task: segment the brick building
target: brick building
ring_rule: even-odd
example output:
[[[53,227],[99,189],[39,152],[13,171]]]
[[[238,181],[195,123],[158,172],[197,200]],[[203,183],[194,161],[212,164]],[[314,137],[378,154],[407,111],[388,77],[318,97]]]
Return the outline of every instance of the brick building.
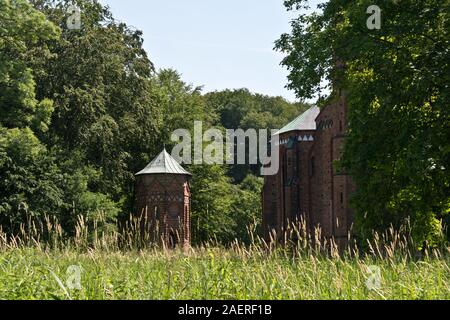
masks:
[[[185,170],[164,150],[144,169],[136,174],[136,207],[140,216],[147,222],[143,225],[149,230],[144,230],[151,234],[153,239],[164,242],[167,246],[172,247],[179,245],[189,245],[191,241],[191,213],[189,179],[192,175]]]
[[[333,237],[337,243],[345,243],[352,223],[352,212],[348,204],[349,197],[354,188],[350,177],[337,171],[333,162],[340,159],[347,128],[347,110],[345,98],[341,97],[335,102],[322,109],[312,107],[275,134],[279,136],[280,169],[277,175],[266,176],[263,192],[263,230],[265,239],[269,241],[274,230],[278,236],[283,235],[289,223],[301,220],[305,221],[310,233],[319,226],[323,237],[328,238]]]

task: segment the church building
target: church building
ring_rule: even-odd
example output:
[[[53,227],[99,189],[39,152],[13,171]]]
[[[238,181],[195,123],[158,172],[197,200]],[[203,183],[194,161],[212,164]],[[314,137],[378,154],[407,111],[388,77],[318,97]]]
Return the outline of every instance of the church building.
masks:
[[[277,175],[266,176],[263,191],[263,226],[264,238],[268,241],[272,239],[275,234],[280,237],[284,234],[291,222],[304,221],[310,234],[320,227],[322,237],[328,239],[332,238],[338,243],[345,243],[353,221],[353,215],[349,203],[350,196],[354,190],[354,186],[350,177],[336,169],[335,162],[341,158],[347,129],[347,108],[345,97],[340,97],[337,101],[321,109],[315,106],[311,108],[276,133],[279,139],[279,154],[280,168]]]

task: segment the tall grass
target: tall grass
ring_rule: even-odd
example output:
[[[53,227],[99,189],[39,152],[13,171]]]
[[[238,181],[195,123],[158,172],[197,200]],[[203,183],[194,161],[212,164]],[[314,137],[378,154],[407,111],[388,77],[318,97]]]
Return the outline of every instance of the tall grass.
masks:
[[[319,229],[312,235],[308,235],[302,225],[290,229],[281,237],[282,241],[267,242],[254,235],[252,244],[245,246],[236,241],[226,248],[217,243],[212,242],[193,248],[184,247],[170,250],[163,246],[154,245],[156,239],[149,239],[148,233],[142,232],[142,222],[131,218],[123,232],[101,227],[102,221],[87,221],[80,216],[73,237],[67,237],[56,219],[47,218],[40,222],[29,222],[21,228],[21,233],[12,237],[0,231],[0,299],[450,299],[450,251],[448,247],[436,248],[419,252],[415,250],[410,238],[391,229],[382,235],[374,235],[374,240],[367,244],[369,250],[363,252],[350,237],[347,246],[341,248],[331,239],[322,239]],[[380,267],[381,281],[379,287],[369,289],[366,283],[371,275],[370,266]],[[71,266],[77,266],[81,269],[80,289],[70,288]],[[279,235],[273,234],[273,239],[280,239]]]

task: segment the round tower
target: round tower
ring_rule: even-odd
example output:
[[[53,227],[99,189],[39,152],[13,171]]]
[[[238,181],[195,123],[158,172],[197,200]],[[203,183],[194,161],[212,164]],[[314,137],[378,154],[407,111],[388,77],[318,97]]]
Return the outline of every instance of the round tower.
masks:
[[[190,225],[191,217],[189,181],[191,174],[172,158],[170,154],[164,149],[150,164],[141,171],[136,174],[136,206],[138,215],[145,221],[145,228],[144,232],[149,232],[151,236],[150,239],[163,242],[167,246],[172,248],[181,245],[189,245],[191,241],[191,230]]]

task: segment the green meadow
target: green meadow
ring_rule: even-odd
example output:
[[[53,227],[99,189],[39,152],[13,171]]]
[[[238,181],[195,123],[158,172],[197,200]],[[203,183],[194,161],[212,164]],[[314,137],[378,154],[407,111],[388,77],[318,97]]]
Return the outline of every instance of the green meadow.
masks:
[[[450,263],[449,254],[436,251],[420,258],[394,253],[381,257],[374,254],[357,257],[349,253],[333,254],[319,253],[308,249],[245,247],[236,245],[227,249],[207,246],[195,249],[173,250],[157,249],[127,250],[86,248],[82,249],[71,246],[56,248],[45,248],[40,245],[30,246],[4,245],[0,249],[0,299],[75,299],[79,300],[128,299],[146,300],[185,299],[338,299],[421,299],[450,299]]]

